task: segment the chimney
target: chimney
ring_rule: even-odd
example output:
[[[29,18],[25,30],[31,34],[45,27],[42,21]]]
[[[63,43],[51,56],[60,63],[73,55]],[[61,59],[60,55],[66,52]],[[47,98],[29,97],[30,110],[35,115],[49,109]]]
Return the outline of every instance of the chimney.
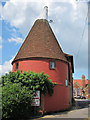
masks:
[[[40,15],[38,19],[44,19],[48,20],[48,7],[46,5],[43,9],[43,10]]]
[[[82,87],[85,88],[85,77],[86,76],[82,75]]]

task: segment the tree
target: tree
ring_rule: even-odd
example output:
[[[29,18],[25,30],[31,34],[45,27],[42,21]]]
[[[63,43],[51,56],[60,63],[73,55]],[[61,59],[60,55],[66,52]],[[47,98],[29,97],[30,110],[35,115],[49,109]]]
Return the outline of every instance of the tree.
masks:
[[[15,72],[9,72],[9,74],[7,74],[1,77],[2,83],[2,105],[3,117],[4,119],[9,118],[17,119],[18,117],[21,118],[28,118],[30,116],[30,112],[32,116],[32,111],[31,107],[32,108],[31,104],[33,99],[33,92],[37,91],[35,90],[40,90],[42,94],[46,95],[47,93],[47,92],[51,95],[53,94],[54,90],[54,85],[55,85],[52,81],[48,79],[49,77],[48,75],[43,73],[44,72],[40,73],[26,72],[21,73],[23,72],[21,71],[19,71]]]

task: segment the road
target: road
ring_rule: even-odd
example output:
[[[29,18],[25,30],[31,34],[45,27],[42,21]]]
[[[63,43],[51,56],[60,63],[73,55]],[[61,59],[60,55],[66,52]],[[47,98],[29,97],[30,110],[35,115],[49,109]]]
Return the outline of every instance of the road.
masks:
[[[76,117],[76,120],[79,119],[77,120],[90,120],[89,116],[90,118],[89,113],[89,108],[81,108],[83,109],[78,109],[74,110],[76,109],[69,111],[61,112],[55,113],[51,115],[46,115],[40,118],[37,119],[40,120],[46,119],[47,120],[47,119],[54,120],[59,119],[64,120],[69,120],[71,117],[71,120],[74,119],[75,120]],[[67,118],[68,119],[66,119],[66,118]],[[89,119],[87,119],[87,118],[88,118]]]

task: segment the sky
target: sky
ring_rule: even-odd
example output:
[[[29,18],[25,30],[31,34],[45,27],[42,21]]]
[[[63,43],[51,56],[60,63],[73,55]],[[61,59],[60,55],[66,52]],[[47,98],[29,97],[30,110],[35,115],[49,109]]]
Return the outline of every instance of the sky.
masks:
[[[53,20],[53,21],[50,25],[62,49],[65,53],[73,55],[74,61],[74,71],[73,78],[76,79],[81,79],[83,73],[86,77],[87,80],[88,78],[88,21],[87,17],[88,11],[88,1],[86,0],[55,0],[55,3],[54,0],[38,0],[38,2],[35,1],[37,0],[6,0],[8,1],[4,1],[0,2],[0,59],[0,76],[12,70],[12,66],[11,63],[20,48],[28,33],[32,27],[34,23],[38,18],[44,7],[44,6],[48,6],[48,21]]]

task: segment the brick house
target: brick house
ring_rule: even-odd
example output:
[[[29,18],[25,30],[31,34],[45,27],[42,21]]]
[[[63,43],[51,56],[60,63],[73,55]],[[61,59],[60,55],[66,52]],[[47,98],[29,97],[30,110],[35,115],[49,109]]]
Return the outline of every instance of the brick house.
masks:
[[[87,99],[90,98],[90,80],[86,79],[88,80],[85,80],[85,76],[83,75],[82,74],[82,79],[74,79],[73,82],[73,93],[74,97],[79,96],[85,96]]]
[[[68,109],[72,104],[73,90],[73,86],[72,73],[74,73],[73,60],[73,56],[65,53],[62,50],[53,32],[50,26],[47,18],[48,16],[48,8],[49,7],[45,6],[43,12],[44,10],[43,16],[42,16],[38,19],[35,22],[27,36],[25,40],[17,54],[14,59],[12,63],[13,67],[13,70],[11,71],[15,72],[17,70],[27,71],[31,71],[39,73],[43,71],[44,73],[48,74],[50,79],[52,79],[52,82],[55,82],[59,84],[54,87],[54,93],[51,97],[48,93],[45,97],[41,94],[40,100],[40,104],[42,111],[46,112],[62,110]]]

